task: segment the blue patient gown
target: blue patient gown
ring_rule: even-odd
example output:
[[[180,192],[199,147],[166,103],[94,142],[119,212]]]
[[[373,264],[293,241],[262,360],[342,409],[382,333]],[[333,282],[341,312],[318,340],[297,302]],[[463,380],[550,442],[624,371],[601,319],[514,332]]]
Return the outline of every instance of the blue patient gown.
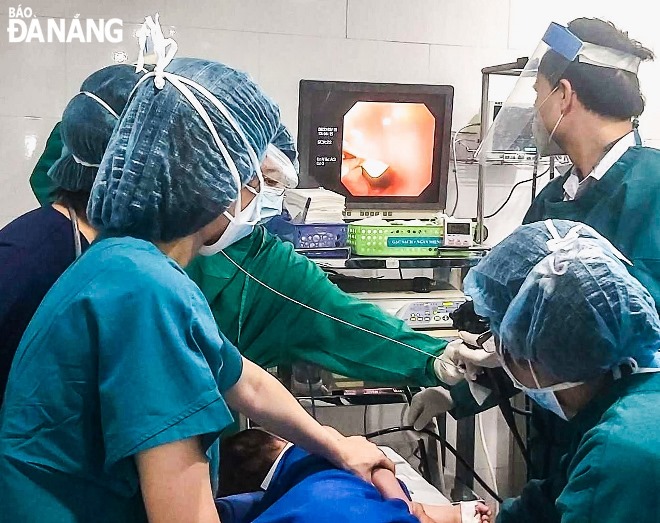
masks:
[[[200,435],[212,465],[211,472],[217,476],[217,439],[220,432],[233,421],[222,394],[236,383],[242,371],[241,355],[219,333],[204,296],[181,268],[151,243],[131,238],[108,238],[97,242],[63,274],[45,297],[21,341],[10,372],[3,408],[0,412],[0,523],[147,522],[134,456],[143,450]]]
[[[339,469],[321,457],[310,455],[300,448],[291,447],[279,464],[264,497],[248,520],[254,519],[255,523],[419,523],[418,519],[409,513],[407,505],[402,500],[384,500],[375,487],[350,473]]]

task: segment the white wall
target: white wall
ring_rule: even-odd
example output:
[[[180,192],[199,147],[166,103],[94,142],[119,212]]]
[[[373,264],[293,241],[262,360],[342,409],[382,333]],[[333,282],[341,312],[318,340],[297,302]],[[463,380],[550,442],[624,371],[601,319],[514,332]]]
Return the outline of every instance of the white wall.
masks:
[[[26,181],[50,130],[84,78],[95,69],[111,63],[113,51],[124,50],[132,59],[135,55],[132,33],[143,16],[159,10],[163,24],[174,27],[181,54],[220,60],[250,72],[280,104],[285,122],[295,130],[297,123],[297,87],[300,79],[329,79],[363,81],[449,83],[455,87],[454,129],[464,126],[479,110],[480,68],[530,53],[550,20],[565,22],[577,16],[599,16],[612,20],[648,46],[660,50],[656,2],[649,0],[636,1],[634,11],[613,0],[557,0],[548,4],[523,0],[204,0],[196,1],[162,0],[116,0],[112,3],[90,0],[34,0],[28,4],[39,17],[122,18],[126,26],[123,44],[8,43],[8,36],[0,37],[0,65],[4,74],[0,89],[0,151],[3,161],[0,171],[0,226],[36,205]],[[643,87],[649,98],[647,112],[642,120],[642,132],[649,143],[660,143],[660,98],[653,93],[660,77],[660,66],[653,64],[642,67]],[[504,237],[519,221],[529,200],[529,186],[520,187],[506,212],[490,223],[492,238]],[[495,209],[508,193],[509,183],[528,174],[508,171],[490,176],[486,201],[487,211]],[[475,200],[474,171],[462,170],[459,215],[474,215]],[[19,4],[2,0],[0,27],[6,28],[8,8]]]

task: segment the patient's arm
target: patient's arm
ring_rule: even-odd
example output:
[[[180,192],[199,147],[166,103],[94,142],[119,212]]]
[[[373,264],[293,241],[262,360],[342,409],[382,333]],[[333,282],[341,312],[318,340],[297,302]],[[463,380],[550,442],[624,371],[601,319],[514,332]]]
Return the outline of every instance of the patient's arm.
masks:
[[[389,469],[377,469],[372,472],[371,480],[373,484],[385,499],[400,499],[406,503],[410,510],[412,505],[395,476]]]
[[[399,499],[403,501],[408,505],[410,512],[418,518],[423,523],[461,523],[461,507],[458,505],[448,505],[444,506],[426,505],[410,502],[395,476],[390,470],[384,469],[376,469],[372,474],[371,480],[374,485],[385,499]],[[491,512],[486,505],[481,503],[477,505],[474,521],[482,523],[489,523]]]

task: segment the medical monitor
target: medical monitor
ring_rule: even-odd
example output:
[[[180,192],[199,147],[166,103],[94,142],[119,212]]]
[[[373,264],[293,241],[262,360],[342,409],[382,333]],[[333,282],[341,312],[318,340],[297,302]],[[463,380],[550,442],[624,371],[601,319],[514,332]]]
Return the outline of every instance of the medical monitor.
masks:
[[[299,101],[298,143],[300,158],[300,188],[323,187],[346,196],[347,217],[357,218],[378,215],[389,217],[401,216],[399,211],[428,211],[436,213],[445,209],[446,203],[454,87],[445,85],[419,85],[302,80],[300,84]]]

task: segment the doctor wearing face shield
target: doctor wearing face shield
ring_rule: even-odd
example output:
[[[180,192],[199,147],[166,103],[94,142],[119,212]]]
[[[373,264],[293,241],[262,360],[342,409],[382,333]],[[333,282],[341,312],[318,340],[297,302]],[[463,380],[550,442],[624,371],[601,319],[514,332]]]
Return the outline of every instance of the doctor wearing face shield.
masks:
[[[549,183],[536,197],[523,220],[525,224],[552,218],[571,220],[588,224],[605,237],[633,263],[627,268],[648,290],[656,303],[660,305],[660,225],[656,222],[660,213],[660,151],[642,146],[634,123],[645,109],[637,72],[643,61],[653,60],[653,53],[609,23],[596,19],[579,18],[566,26],[551,24],[482,142],[477,157],[486,167],[495,151],[514,150],[532,134],[541,157],[560,154],[568,156],[574,165],[569,171]],[[532,419],[531,454],[535,476],[545,477],[557,467],[570,439],[570,429],[557,418],[535,408]],[[466,415],[493,405],[487,402],[472,408],[447,400],[447,393],[441,389],[428,389],[414,399],[411,420],[418,426],[451,407]],[[479,368],[500,366],[492,351],[474,350],[476,336],[464,332],[460,341],[442,356],[470,370],[472,376],[480,372]]]
[[[257,199],[264,184],[259,161],[279,130],[278,108],[248,76],[222,64],[196,59],[172,59],[174,45],[163,39],[160,59],[154,71],[143,75],[133,91],[110,140],[93,187],[87,212],[91,224],[100,232],[97,240],[57,281],[39,307],[18,348],[10,374],[0,418],[0,504],[6,521],[219,522],[212,495],[217,483],[219,433],[232,423],[231,406],[269,429],[368,479],[374,467],[394,468],[376,447],[362,438],[342,438],[323,429],[274,378],[249,361],[219,332],[204,296],[182,269],[202,248],[224,243],[227,231],[238,231],[259,218],[257,211],[243,213],[241,187],[256,176],[259,182],[252,195]],[[159,35],[159,26],[148,18],[147,25]]]
[[[656,301],[660,303],[660,231],[651,221],[660,208],[660,151],[643,146],[635,125],[645,106],[637,73],[642,62],[653,59],[653,53],[609,23],[600,20],[583,18],[572,21],[567,27],[551,24],[498,116],[485,137],[478,153],[479,161],[487,165],[491,151],[510,149],[531,127],[539,154],[543,157],[560,154],[568,155],[573,165],[567,173],[551,181],[536,198],[524,218],[524,224],[551,218],[575,220],[590,225],[608,239],[633,262],[630,272],[645,285]]]
[[[595,230],[583,224],[559,220],[549,220],[520,227],[498,245],[465,278],[465,292],[473,298],[475,313],[488,319],[495,338],[496,356],[513,383],[551,416],[565,420],[572,426],[572,439],[558,471],[544,481],[531,481],[518,498],[504,501],[498,519],[499,523],[598,521],[652,521],[657,517],[656,486],[660,478],[659,434],[656,429],[660,406],[660,322],[651,294],[628,272],[629,261]]]

